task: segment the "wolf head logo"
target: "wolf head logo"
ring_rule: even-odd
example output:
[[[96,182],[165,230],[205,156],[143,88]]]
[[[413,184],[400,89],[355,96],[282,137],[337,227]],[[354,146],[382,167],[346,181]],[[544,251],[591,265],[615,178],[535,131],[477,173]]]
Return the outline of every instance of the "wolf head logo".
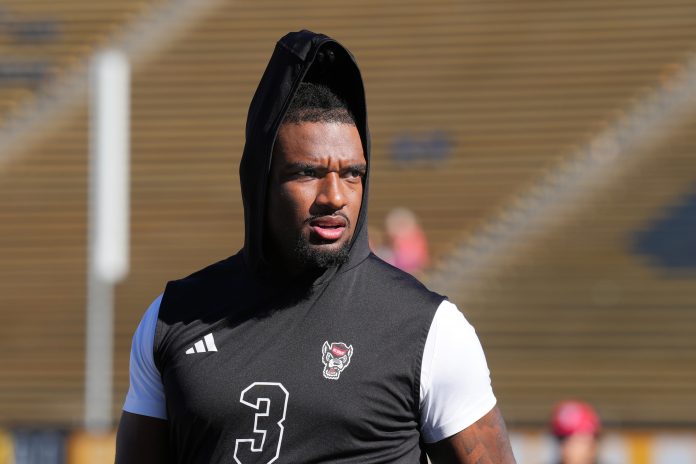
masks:
[[[329,344],[329,342],[325,341],[322,347],[322,361],[324,365],[323,375],[326,379],[335,380],[339,379],[341,372],[348,367],[353,353],[353,349],[352,345],[347,345],[341,342],[336,342]]]

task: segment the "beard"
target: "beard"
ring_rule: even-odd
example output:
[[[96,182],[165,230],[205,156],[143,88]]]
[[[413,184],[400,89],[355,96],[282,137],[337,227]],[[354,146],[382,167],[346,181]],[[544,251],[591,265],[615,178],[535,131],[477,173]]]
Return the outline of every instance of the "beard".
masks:
[[[350,239],[342,244],[340,248],[333,250],[323,250],[320,246],[312,245],[303,237],[299,237],[295,246],[294,251],[296,257],[298,261],[305,266],[312,268],[325,269],[342,265],[348,261],[350,253]]]

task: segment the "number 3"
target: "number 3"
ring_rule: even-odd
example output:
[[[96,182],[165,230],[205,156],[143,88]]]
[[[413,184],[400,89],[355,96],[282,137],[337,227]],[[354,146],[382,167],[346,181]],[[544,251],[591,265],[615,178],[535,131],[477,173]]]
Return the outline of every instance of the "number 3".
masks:
[[[254,382],[241,392],[240,403],[259,411],[254,417],[254,438],[237,439],[235,445],[234,458],[237,464],[253,461],[258,463],[259,453],[276,453],[265,462],[269,464],[277,460],[279,456],[284,429],[282,424],[285,420],[289,393],[282,384],[271,382]]]

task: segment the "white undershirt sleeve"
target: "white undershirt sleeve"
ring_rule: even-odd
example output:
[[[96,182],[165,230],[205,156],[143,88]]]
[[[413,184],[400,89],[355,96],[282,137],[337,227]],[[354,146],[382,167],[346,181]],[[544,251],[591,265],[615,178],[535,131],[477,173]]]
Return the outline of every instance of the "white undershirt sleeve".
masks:
[[[421,432],[425,443],[432,443],[451,436],[471,425],[491,410],[497,402],[491,387],[490,374],[482,348],[474,329],[453,303],[445,300],[440,305],[435,315],[429,331],[424,350],[421,371],[420,394]]]
[[[163,419],[167,419],[164,391],[159,371],[155,365],[153,352],[155,332],[162,295],[160,295],[151,305],[144,315],[133,337],[130,359],[130,385],[123,408],[127,412]]]

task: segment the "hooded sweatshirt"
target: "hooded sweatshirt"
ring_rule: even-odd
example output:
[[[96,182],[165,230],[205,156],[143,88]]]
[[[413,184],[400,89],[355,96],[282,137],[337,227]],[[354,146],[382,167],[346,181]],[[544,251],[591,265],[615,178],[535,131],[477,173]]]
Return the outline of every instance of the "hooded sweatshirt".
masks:
[[[296,463],[319,462],[361,463],[384,462],[424,462],[419,429],[420,371],[424,346],[433,317],[444,297],[429,291],[411,276],[390,266],[369,252],[367,237],[367,202],[369,174],[364,178],[363,201],[346,263],[309,279],[284,280],[278,276],[264,254],[266,197],[273,144],[286,111],[301,81],[325,84],[346,101],[355,117],[369,169],[370,142],[362,77],[351,53],[326,35],[303,31],[286,35],[277,44],[250,105],[246,129],[246,141],[240,171],[245,220],[245,243],[240,253],[166,286],[160,305],[154,340],[154,360],[164,387],[171,445],[177,463]]]

